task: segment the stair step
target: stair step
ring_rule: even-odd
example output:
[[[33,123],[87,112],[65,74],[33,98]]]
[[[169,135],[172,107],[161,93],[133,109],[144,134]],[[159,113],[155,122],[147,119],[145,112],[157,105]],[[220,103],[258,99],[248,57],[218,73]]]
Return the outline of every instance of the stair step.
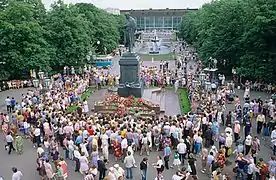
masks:
[[[147,100],[150,100],[151,98],[151,93],[152,95],[151,90],[147,89],[145,89],[143,93],[143,97],[141,97]]]
[[[153,103],[159,104],[160,106],[160,94],[158,93],[152,93],[152,98],[151,98]]]

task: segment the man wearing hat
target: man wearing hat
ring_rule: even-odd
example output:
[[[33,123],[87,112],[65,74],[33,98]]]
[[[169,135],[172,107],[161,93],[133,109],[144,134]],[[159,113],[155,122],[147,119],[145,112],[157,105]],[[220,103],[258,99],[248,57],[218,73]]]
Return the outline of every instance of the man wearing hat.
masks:
[[[115,168],[114,167],[110,167],[109,170],[108,174],[108,178],[106,179],[111,180],[116,180],[115,172]]]

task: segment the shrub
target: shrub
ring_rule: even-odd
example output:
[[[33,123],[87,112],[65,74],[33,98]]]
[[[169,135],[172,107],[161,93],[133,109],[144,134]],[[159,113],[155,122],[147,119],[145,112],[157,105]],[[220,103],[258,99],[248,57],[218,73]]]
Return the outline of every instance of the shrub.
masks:
[[[180,107],[182,113],[187,113],[191,111],[191,107],[189,97],[188,97],[189,95],[186,89],[182,88],[178,89],[178,95],[179,99]]]
[[[85,101],[86,100],[91,96],[93,92],[92,88],[88,88],[81,96],[81,102]],[[70,113],[76,111],[78,107],[78,102],[75,102],[75,103],[68,107],[66,111]]]

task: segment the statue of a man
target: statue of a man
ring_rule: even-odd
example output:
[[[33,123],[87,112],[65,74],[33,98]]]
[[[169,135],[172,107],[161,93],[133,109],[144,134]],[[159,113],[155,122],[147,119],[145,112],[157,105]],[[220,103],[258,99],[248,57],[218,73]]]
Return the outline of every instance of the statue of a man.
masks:
[[[125,28],[124,37],[124,42],[126,47],[128,47],[129,52],[132,52],[133,48],[135,44],[135,33],[137,26],[135,19],[128,14],[126,14],[126,22],[124,28]]]

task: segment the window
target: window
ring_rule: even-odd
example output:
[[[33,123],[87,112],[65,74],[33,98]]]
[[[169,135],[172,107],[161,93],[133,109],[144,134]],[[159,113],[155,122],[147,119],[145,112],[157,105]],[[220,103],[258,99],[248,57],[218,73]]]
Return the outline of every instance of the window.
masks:
[[[144,22],[145,24],[144,17],[137,17],[137,28],[140,29],[144,29],[145,25]]]
[[[181,22],[181,17],[180,16],[177,16],[173,17],[173,28],[176,29],[178,28]]]
[[[146,27],[147,28],[154,28],[155,26],[155,17],[151,16],[147,16],[149,17],[145,17]]]
[[[171,28],[172,28],[172,17],[164,17],[164,27]]]
[[[146,28],[150,27],[150,16],[149,18],[148,16],[144,18],[145,22],[145,24]]]
[[[162,28],[163,26],[163,17],[155,17],[155,27],[158,28]]]

